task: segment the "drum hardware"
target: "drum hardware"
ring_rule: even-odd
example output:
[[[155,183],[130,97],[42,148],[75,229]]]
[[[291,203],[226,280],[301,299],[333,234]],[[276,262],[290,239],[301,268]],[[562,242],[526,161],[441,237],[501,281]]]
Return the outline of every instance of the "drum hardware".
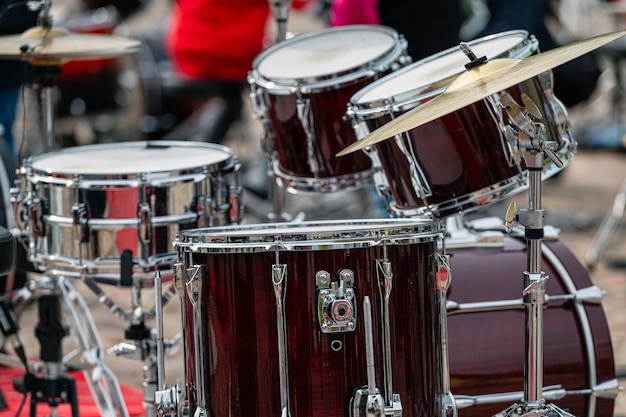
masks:
[[[399,396],[391,397],[389,402],[385,401],[376,386],[375,356],[374,353],[374,342],[372,326],[371,304],[368,296],[365,296],[363,302],[363,319],[365,331],[366,364],[367,370],[367,384],[366,388],[356,390],[354,396],[351,400],[351,417],[402,416],[402,408]]]
[[[507,213],[505,226],[507,232],[511,232],[513,222],[518,221],[525,229],[524,237],[527,243],[527,264],[528,270],[523,273],[524,281],[523,299],[526,320],[525,337],[524,396],[521,402],[512,405],[501,413],[505,417],[553,414],[559,416],[573,416],[553,404],[546,403],[542,396],[543,386],[543,312],[546,302],[545,286],[549,276],[541,270],[542,252],[541,247],[544,234],[543,230],[545,211],[541,206],[541,172],[544,166],[544,156],[549,157],[556,166],[560,167],[564,165],[550,147],[554,144],[545,138],[545,127],[542,122],[535,122],[543,117],[530,97],[523,95],[524,108],[520,107],[506,92],[500,92],[497,97],[509,116],[510,126],[515,132],[511,136],[516,141],[512,144],[518,148],[529,170],[528,209],[523,209],[512,215],[516,211],[513,203]]]
[[[542,394],[546,400],[555,401],[561,400],[569,395],[591,395],[602,398],[615,399],[622,389],[619,385],[619,381],[615,379],[601,383],[592,388],[576,390],[566,390],[560,385],[544,387]],[[516,392],[479,395],[474,396],[460,395],[455,396],[456,406],[460,409],[464,409],[473,406],[506,402],[516,402],[522,400],[524,395],[522,391]]]
[[[70,361],[74,358],[79,358],[80,362],[78,368],[82,370],[99,409],[102,415],[128,417],[128,412],[116,377],[103,361],[102,354],[102,345],[89,309],[80,293],[63,277],[42,276],[27,282],[25,286],[16,292],[12,301],[18,317],[34,296],[38,300],[40,320],[37,329],[37,335],[42,346],[41,353],[42,362],[35,365],[36,371],[43,376],[27,376],[17,389],[24,393],[31,393],[31,413],[35,412],[36,402],[47,402],[52,408],[63,402],[69,402],[72,406],[73,416],[78,416],[78,406],[73,378],[67,377]],[[62,357],[61,339],[71,333],[78,346],[71,352]],[[60,322],[61,306],[69,313],[69,326]]]
[[[318,320],[320,329],[323,333],[350,332],[356,330],[356,323],[357,319],[354,299],[356,295],[353,287],[354,283],[354,272],[348,269],[344,269],[339,272],[337,281],[332,282],[330,274],[326,271],[318,271],[316,274],[317,290],[317,296]]]
[[[516,309],[525,307],[525,302],[523,298],[519,299],[503,300],[498,300],[482,302],[468,303],[458,303],[451,301],[447,301],[447,316],[455,314],[500,310]],[[591,286],[586,288],[577,290],[574,294],[564,294],[551,296],[547,294],[545,296],[546,307],[550,301],[561,301],[570,300],[576,303],[596,305],[601,305],[605,292],[596,286]]]
[[[167,351],[172,345],[165,340],[163,334],[163,308],[165,299],[162,292],[162,279],[158,270],[155,275],[155,298],[156,320],[156,388],[154,392],[154,408],[153,412],[155,417],[175,417],[179,415],[189,416],[188,409],[188,404],[183,408],[180,407],[184,405],[181,401],[181,390],[179,382],[168,388],[166,383],[165,372],[165,355]],[[174,266],[175,272],[173,289],[184,293],[187,280],[187,276],[182,263],[176,263]]]
[[[458,417],[458,407],[456,403],[456,399],[451,390],[450,379],[450,369],[448,345],[447,306],[447,292],[450,286],[452,275],[452,271],[450,259],[450,255],[446,254],[444,245],[442,253],[433,253],[435,273],[435,278],[437,282],[436,288],[437,304],[439,308],[438,314],[440,318],[439,323],[439,331],[441,335],[441,353],[442,385],[441,395],[439,407],[440,417]]]
[[[289,14],[289,10],[292,0],[268,0],[272,14],[277,24],[277,40],[278,42],[286,40],[287,34],[287,22]]]
[[[616,195],[612,206],[603,219],[597,232],[587,252],[587,266],[592,269],[597,263],[604,253],[622,219],[626,205],[626,179],[625,179]]]
[[[31,416],[36,415],[36,408],[38,403],[47,403],[53,411],[52,415],[56,414],[56,408],[59,404],[70,403],[72,417],[79,417],[79,407],[76,386],[74,378],[68,376],[62,355],[62,339],[69,334],[69,328],[61,322],[60,300],[58,294],[49,294],[38,297],[39,321],[35,333],[41,345],[40,357],[43,362],[43,376],[38,376],[29,372],[28,367],[24,378],[20,381],[14,381],[14,387],[19,393],[31,395],[30,408]]]
[[[141,289],[143,285],[143,280],[133,279],[130,267],[121,267],[120,285],[130,287],[132,304],[130,309],[125,311],[104,294],[93,278],[89,277],[84,277],[85,282],[89,289],[98,295],[99,301],[107,306],[111,312],[131,322],[124,330],[125,341],[117,344],[108,349],[107,353],[130,360],[144,362],[142,387],[144,396],[144,406],[148,414],[155,412],[155,393],[163,388],[158,383],[163,377],[159,362],[159,350],[174,352],[180,344],[182,335],[168,341],[164,341],[162,335],[158,335],[159,329],[151,329],[145,325],[146,319],[156,317],[158,326],[158,320],[162,318],[162,308],[174,295],[176,290],[173,283],[164,295],[161,286],[161,271],[157,270],[155,274],[159,278],[154,280],[156,305],[150,310],[144,309],[141,297]],[[132,261],[129,251],[121,263],[130,265]]]
[[[280,396],[280,416],[287,417],[291,415],[289,404],[288,358],[287,351],[288,353],[286,326],[285,300],[287,283],[286,264],[279,264],[279,253],[277,250],[276,255],[276,262],[272,267],[272,272],[271,276],[274,292],[276,304],[276,314],[278,358],[279,372]]]
[[[285,211],[286,197],[285,190],[281,182],[274,178],[270,166],[268,174],[272,179],[270,182],[270,198],[273,204],[273,212],[268,214],[269,221],[292,221],[294,217]],[[287,22],[289,14],[289,10],[292,0],[268,0],[272,14],[277,24],[277,41],[281,42],[287,39]]]

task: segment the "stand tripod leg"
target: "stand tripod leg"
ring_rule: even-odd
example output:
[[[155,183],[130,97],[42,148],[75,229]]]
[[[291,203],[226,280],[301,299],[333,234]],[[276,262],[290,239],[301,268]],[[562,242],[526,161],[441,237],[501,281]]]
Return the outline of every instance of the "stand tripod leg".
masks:
[[[626,205],[626,179],[625,179],[619,191],[615,197],[613,205],[603,220],[596,235],[593,240],[590,248],[587,253],[587,265],[589,268],[593,268],[603,254],[620,223],[623,216]]]
[[[67,310],[71,318],[71,325],[75,339],[82,349],[80,355],[83,363],[87,364],[88,368],[83,370],[87,382],[102,416],[128,416],[128,412],[117,380],[113,373],[105,364],[103,360],[103,348],[92,316],[83,298],[66,279],[58,278],[58,284]]]

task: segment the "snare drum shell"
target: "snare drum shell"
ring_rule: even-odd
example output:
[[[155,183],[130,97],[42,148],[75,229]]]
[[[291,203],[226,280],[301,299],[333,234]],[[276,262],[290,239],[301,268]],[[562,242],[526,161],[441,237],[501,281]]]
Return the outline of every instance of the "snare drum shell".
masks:
[[[238,186],[237,173],[239,166],[230,149],[222,145],[174,141],[148,141],[75,147],[31,158],[25,168],[31,190],[25,210],[36,208],[36,201],[41,201],[42,232],[31,230],[31,257],[39,267],[53,271],[64,271],[68,274],[108,275],[120,273],[120,258],[125,250],[130,250],[137,270],[152,269],[160,263],[170,265],[176,260],[172,245],[178,231],[209,223],[217,226],[238,223],[238,207],[232,206],[231,195]]]
[[[323,416],[344,417],[348,412],[354,391],[367,385],[366,356],[362,299],[368,295],[371,301],[377,386],[383,391],[380,302],[375,260],[383,258],[383,246],[356,247],[339,239],[320,248],[313,241],[308,249],[305,243],[299,250],[268,250],[256,253],[204,253],[202,244],[194,245],[191,238],[189,245],[179,246],[179,255],[185,266],[202,265],[206,275],[198,283],[198,302],[192,302],[188,294],[184,295],[186,383],[190,416],[200,407],[206,407],[211,416],[275,416],[281,413],[276,300],[272,283],[272,268],[277,262],[286,266],[285,303],[288,362],[289,408],[291,415],[305,417]],[[390,309],[391,319],[393,390],[400,395],[405,416],[436,416],[436,400],[441,394],[441,352],[434,279],[429,257],[436,251],[436,242],[427,239],[423,243],[405,244],[400,240],[387,246],[387,258],[391,263],[394,277]],[[334,279],[344,267],[354,271],[354,288],[358,302],[356,332],[321,333],[317,315],[316,271],[326,270]],[[289,234],[283,238],[298,240],[300,236]]]
[[[449,314],[448,325],[451,386],[453,395],[482,395],[524,391],[524,348],[525,314],[523,308],[479,312]],[[610,333],[602,305],[584,304],[582,315],[578,315],[572,301],[551,300],[544,311],[544,370],[543,387],[559,385],[568,390],[583,390],[616,378]],[[447,299],[456,303],[469,303],[520,299],[523,288],[523,273],[526,269],[526,249],[523,239],[506,237],[504,246],[500,248],[467,247],[450,249],[452,270],[452,280]],[[545,290],[548,297],[572,293],[571,285],[580,290],[593,285],[586,270],[562,242],[557,240],[546,240],[541,268],[550,276]],[[577,416],[613,416],[614,400],[574,394],[552,402],[561,408]],[[477,405],[459,410],[459,417],[482,417],[499,413],[514,403],[496,403],[488,405]],[[587,320],[591,333],[585,330]]]

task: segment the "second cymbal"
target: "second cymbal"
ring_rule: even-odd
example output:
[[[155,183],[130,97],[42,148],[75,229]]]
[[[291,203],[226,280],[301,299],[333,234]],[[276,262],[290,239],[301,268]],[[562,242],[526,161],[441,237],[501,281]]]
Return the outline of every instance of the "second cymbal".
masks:
[[[96,59],[111,58],[138,52],[141,41],[109,35],[89,34],[77,34],[60,27],[34,27],[18,35],[0,36],[0,57],[11,59],[24,59],[35,65],[41,65],[58,64],[70,61]]]
[[[341,151],[335,156],[342,156],[375,144],[444,116],[545,72],[594,50],[625,35],[626,30],[621,30],[563,46],[521,60],[515,59],[494,59],[461,73],[457,78],[453,80],[442,94],[387,123]]]

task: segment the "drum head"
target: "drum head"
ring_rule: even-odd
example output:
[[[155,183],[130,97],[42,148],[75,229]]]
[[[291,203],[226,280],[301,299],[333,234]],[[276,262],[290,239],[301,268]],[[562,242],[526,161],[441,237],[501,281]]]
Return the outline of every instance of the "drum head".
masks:
[[[141,174],[149,177],[162,177],[161,173],[175,173],[188,171],[193,168],[210,166],[219,164],[231,158],[233,154],[229,148],[220,145],[178,141],[145,141],[73,147],[31,158],[30,165],[35,174],[70,179],[79,175],[85,178],[96,178],[111,179],[134,178]]]
[[[397,32],[393,29],[382,26],[355,25],[328,29],[299,35],[270,47],[256,58],[253,66],[259,75],[268,80],[321,80],[331,76],[344,74],[368,66],[379,57],[386,55],[394,49],[398,38]]]
[[[378,106],[386,104],[404,103],[408,100],[420,100],[440,94],[449,83],[452,77],[459,74],[465,70],[465,66],[469,61],[466,55],[458,47],[454,47],[414,63],[376,81],[359,91],[352,97],[351,102],[357,106],[368,103]],[[500,57],[515,58],[524,58],[530,55],[536,48],[536,44],[529,42],[527,31],[511,31],[485,37],[468,42],[469,46],[477,57],[485,56],[489,59]]]

